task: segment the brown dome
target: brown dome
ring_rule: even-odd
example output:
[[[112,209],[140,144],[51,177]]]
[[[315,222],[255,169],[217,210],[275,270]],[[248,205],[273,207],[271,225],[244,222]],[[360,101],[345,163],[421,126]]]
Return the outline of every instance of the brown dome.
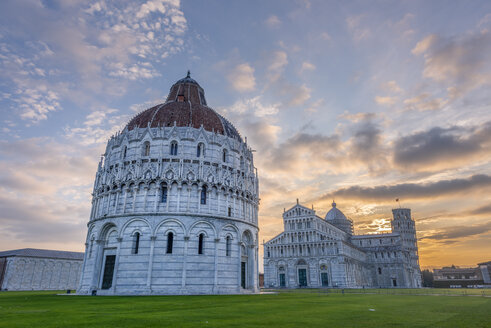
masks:
[[[188,70],[188,76],[178,81],[172,86],[168,96],[166,102],[155,106],[143,111],[133,118],[126,126],[127,130],[132,130],[136,127],[140,128],[151,127],[165,127],[172,126],[201,128],[201,126],[208,131],[212,131],[240,140],[242,139],[233,125],[207,105],[204,95],[204,91],[201,87],[194,79],[190,78],[190,74]]]

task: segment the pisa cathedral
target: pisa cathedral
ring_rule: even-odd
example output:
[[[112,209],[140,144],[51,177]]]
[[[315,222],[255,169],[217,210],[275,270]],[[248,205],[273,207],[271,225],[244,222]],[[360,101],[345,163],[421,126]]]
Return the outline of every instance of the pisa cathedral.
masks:
[[[258,292],[258,180],[251,149],[231,123],[207,105],[203,88],[187,72],[188,76],[176,82],[171,88],[166,102],[143,111],[133,118],[120,133],[110,138],[96,174],[84,259],[78,294],[112,295],[117,294],[208,294],[249,293]]]
[[[402,208],[392,209],[393,217],[391,221],[392,233],[353,235],[353,223],[334,204],[324,219],[316,215],[315,211],[299,204],[297,199],[297,205],[283,213],[284,231],[264,244],[264,286],[273,288],[324,287],[355,288],[374,287],[395,288],[393,287],[414,288],[421,287],[421,277],[415,227],[415,223],[412,219],[410,209]]]

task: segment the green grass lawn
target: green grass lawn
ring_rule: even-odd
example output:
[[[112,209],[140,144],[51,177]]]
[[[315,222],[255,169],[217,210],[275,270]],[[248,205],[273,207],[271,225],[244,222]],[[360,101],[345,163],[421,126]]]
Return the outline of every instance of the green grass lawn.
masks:
[[[0,327],[306,327],[491,327],[491,298],[479,296],[431,296],[339,293],[313,290],[282,292],[277,294],[214,296],[165,296],[123,297],[59,296],[52,292],[0,292]]]

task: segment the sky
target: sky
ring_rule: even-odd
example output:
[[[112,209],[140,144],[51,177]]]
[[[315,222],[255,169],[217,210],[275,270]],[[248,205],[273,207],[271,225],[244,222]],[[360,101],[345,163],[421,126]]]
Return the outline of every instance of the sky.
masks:
[[[186,75],[187,69],[206,91],[208,104],[231,121],[254,150],[260,181],[260,241],[268,240],[283,231],[282,211],[295,205],[297,198],[323,218],[335,199],[338,208],[354,221],[356,234],[389,231],[392,207],[409,207],[416,222],[421,267],[426,268],[448,265],[474,266],[491,258],[491,1],[199,1],[160,0],[138,1],[72,1],[4,0],[0,2],[0,250],[28,247],[83,251],[96,169],[108,138],[123,127],[136,113],[164,100],[172,84]]]

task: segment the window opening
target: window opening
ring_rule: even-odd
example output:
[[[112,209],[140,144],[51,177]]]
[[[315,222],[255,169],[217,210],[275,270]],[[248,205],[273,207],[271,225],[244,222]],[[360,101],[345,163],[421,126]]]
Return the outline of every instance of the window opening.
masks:
[[[199,236],[198,247],[198,254],[203,254],[203,248],[204,238],[204,234],[200,234]]]
[[[133,242],[132,253],[134,254],[138,254],[139,250],[140,234],[141,233],[137,232],[133,235]]]
[[[172,254],[173,248],[173,233],[171,232],[170,231],[167,235],[167,242],[166,253],[168,254]]]

